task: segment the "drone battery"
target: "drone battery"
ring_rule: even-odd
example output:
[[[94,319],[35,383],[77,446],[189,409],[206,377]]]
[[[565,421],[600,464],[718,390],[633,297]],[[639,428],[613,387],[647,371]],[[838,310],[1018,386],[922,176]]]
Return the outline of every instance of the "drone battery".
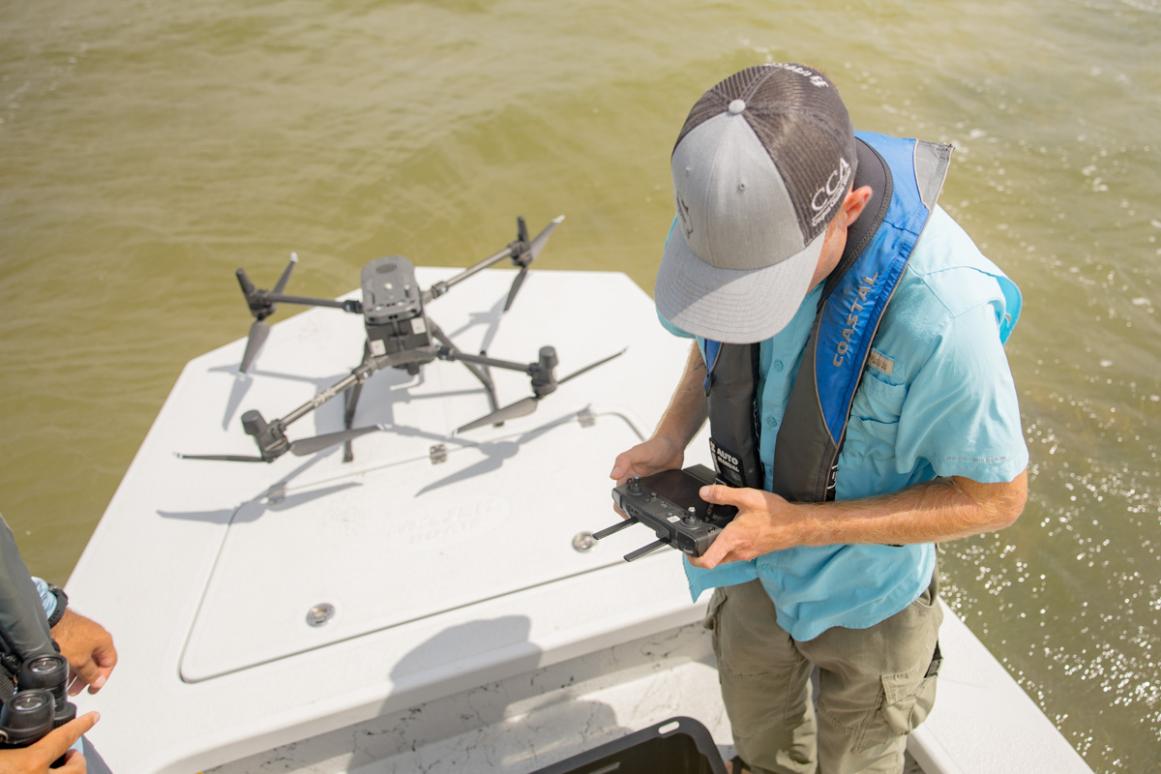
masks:
[[[374,259],[363,268],[361,276],[364,321],[371,354],[377,356],[391,355],[428,346],[432,340],[423,313],[422,291],[416,279],[414,265],[402,256]]]

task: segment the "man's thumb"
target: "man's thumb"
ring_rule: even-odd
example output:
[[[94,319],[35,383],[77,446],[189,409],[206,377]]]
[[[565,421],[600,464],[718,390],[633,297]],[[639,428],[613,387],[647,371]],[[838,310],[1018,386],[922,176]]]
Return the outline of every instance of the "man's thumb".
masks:
[[[737,504],[737,492],[733,488],[722,485],[709,485],[701,487],[699,491],[699,495],[701,499],[707,502],[717,504],[728,504],[732,505]]]

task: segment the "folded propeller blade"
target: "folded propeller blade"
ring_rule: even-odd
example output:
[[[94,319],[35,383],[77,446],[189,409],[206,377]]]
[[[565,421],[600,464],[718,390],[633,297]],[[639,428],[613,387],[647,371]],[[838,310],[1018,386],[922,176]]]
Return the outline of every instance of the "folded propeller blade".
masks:
[[[521,267],[511,287],[505,303],[503,311],[506,312],[511,308],[516,296],[525,280],[529,266],[543,250],[553,230],[565,219],[563,215],[559,215],[550,222],[531,242],[527,251],[514,259]],[[518,218],[518,230],[521,241],[526,241],[526,230],[523,219]]]
[[[368,426],[318,435],[290,442],[290,451],[297,456],[305,456],[322,450],[336,444],[376,431],[384,429],[381,425]]]
[[[175,455],[180,459],[240,462],[267,462],[262,457],[222,454],[185,454],[180,452]]]
[[[589,364],[561,379],[556,382],[560,385],[565,383],[618,357],[624,354],[627,349],[627,347],[613,354]]]
[[[464,432],[487,425],[499,423],[504,421],[529,415],[535,411],[538,398],[530,396],[503,407],[491,413],[458,428],[457,433]]]
[[[519,290],[523,283],[528,271],[528,266],[526,265],[521,267],[511,287],[502,312],[507,312],[511,307]]]
[[[239,370],[243,373],[248,372],[253,362],[261,350],[269,334],[270,330],[269,326],[263,321],[256,320],[250,327],[248,338],[242,361]]]
[[[490,424],[494,424],[529,415],[535,411],[539,398],[535,396],[529,396],[489,414],[479,418],[457,429],[457,433],[469,431]],[[626,348],[622,350],[585,366],[558,381],[557,385],[562,384],[614,359],[624,354]]]
[[[293,270],[298,261],[297,253],[292,252],[288,263],[273,289],[273,294],[281,294],[284,290],[289,280]]]
[[[529,251],[533,260],[541,253],[551,234],[556,227],[566,219],[563,214],[556,217],[532,240]]]

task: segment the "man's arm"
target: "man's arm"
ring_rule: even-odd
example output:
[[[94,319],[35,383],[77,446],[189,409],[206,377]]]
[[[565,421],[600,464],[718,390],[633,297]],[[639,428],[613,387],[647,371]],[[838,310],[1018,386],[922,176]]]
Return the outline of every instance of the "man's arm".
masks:
[[[1023,510],[1027,493],[1027,475],[1025,470],[1007,483],[982,483],[956,476],[919,484],[893,494],[863,499],[822,503],[791,503],[771,492],[714,485],[701,488],[701,497],[709,502],[738,506],[739,512],[702,557],[690,561],[697,566],[710,569],[720,563],[752,559],[765,553],[795,546],[845,544],[907,544],[949,540],[1004,528],[1013,523]]]
[[[609,477],[620,482],[631,476],[644,476],[663,470],[680,468],[684,458],[684,450],[705,421],[707,415],[704,383],[706,369],[698,347],[695,342],[691,347],[685,369],[653,435],[647,440],[618,455]]]

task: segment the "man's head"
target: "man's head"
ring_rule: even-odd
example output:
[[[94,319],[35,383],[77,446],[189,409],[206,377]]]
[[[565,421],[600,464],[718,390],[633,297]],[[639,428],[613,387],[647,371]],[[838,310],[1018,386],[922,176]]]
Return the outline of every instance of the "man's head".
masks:
[[[857,163],[852,125],[834,85],[818,71],[797,64],[771,64],[741,70],[710,89],[693,106],[679,135],[671,159],[679,221],[666,246],[655,289],[658,310],[668,321],[693,334],[731,343],[754,343],[774,335],[790,321],[809,289],[829,273],[840,259],[848,226],[857,219],[872,192],[866,187],[851,191]]]

